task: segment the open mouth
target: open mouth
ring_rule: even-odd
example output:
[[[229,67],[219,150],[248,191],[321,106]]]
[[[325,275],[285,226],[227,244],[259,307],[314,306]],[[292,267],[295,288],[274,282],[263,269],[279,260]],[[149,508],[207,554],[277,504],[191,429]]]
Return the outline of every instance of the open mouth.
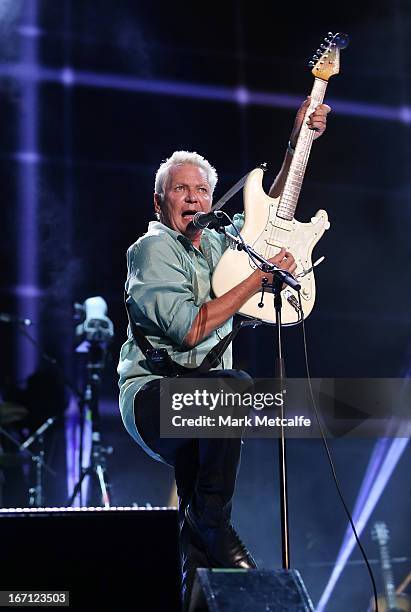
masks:
[[[182,216],[185,220],[190,221],[192,221],[194,217],[194,216],[198,211],[195,209],[188,209],[182,212]]]

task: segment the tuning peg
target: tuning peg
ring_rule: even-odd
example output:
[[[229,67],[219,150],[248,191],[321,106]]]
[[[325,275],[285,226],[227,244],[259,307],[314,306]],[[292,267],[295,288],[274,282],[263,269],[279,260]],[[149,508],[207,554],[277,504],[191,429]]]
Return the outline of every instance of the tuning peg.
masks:
[[[316,53],[320,55],[321,55],[323,51],[319,48],[319,49],[316,50]]]
[[[329,37],[333,37],[334,36],[332,32],[328,32],[327,35]]]
[[[316,55],[313,55],[313,60],[317,60],[320,58]]]
[[[349,44],[349,36],[343,33],[339,33],[334,37],[335,39],[335,46],[336,46],[340,49],[345,49]]]
[[[309,61],[308,64],[308,66],[313,67],[315,64],[315,62],[313,61]]]

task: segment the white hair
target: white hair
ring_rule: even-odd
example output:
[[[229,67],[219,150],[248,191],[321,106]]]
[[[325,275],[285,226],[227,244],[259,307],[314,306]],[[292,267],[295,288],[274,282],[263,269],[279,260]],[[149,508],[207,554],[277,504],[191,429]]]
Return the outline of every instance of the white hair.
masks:
[[[196,152],[182,151],[175,151],[172,155],[161,164],[156,173],[155,180],[155,193],[159,194],[162,198],[164,197],[165,185],[169,175],[170,169],[174,166],[180,164],[189,164],[200,167],[206,173],[207,179],[211,189],[211,194],[212,194],[216,185],[218,178],[216,170],[205,158]]]

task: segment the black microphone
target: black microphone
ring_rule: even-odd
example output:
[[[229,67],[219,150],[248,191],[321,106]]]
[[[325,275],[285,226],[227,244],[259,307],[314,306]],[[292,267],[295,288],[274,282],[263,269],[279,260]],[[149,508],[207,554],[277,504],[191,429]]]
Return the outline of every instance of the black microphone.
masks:
[[[24,318],[20,318],[14,315],[9,314],[9,313],[0,312],[0,322],[9,323],[16,323],[28,326],[32,325],[32,321],[30,319]]]
[[[207,213],[201,212],[197,212],[194,216],[192,222],[194,226],[198,229],[206,229],[209,225],[220,226],[221,224],[221,220],[224,216],[224,212],[218,210],[216,211],[211,211]]]

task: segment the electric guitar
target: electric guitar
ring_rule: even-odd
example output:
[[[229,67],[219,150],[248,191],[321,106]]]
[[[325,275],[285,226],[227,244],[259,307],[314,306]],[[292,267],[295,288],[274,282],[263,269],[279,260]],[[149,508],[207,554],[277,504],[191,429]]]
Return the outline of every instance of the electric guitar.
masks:
[[[310,223],[302,223],[296,220],[294,216],[313,140],[314,134],[308,127],[304,118],[283,191],[279,198],[270,198],[262,188],[263,168],[257,168],[250,172],[244,187],[244,201],[245,221],[241,234],[245,241],[266,259],[273,257],[284,247],[293,254],[297,265],[295,274],[301,286],[301,293],[304,317],[309,315],[315,303],[315,284],[311,256],[313,248],[330,225],[326,211],[320,209],[311,219]],[[329,34],[311,62],[314,81],[311,93],[311,103],[306,112],[307,118],[317,106],[323,102],[329,78],[340,71],[340,50],[347,46],[348,38],[345,34]],[[249,276],[256,267],[245,251],[234,251],[228,248],[221,258],[214,272],[212,284],[215,295],[219,297]],[[272,300],[266,300],[263,307],[259,306],[260,295],[256,294],[241,307],[239,314],[263,320],[269,323],[275,323],[275,312]],[[294,290],[288,288],[283,294],[282,324],[291,325],[298,323],[300,319]]]
[[[388,528],[384,522],[375,522],[372,532],[372,539],[378,543],[380,552],[382,575],[384,586],[384,595],[379,595],[377,599],[379,612],[411,612],[411,601],[408,596],[402,593],[397,593],[395,588],[389,550],[388,548],[389,534]],[[374,599],[370,603],[370,608],[375,611]]]

